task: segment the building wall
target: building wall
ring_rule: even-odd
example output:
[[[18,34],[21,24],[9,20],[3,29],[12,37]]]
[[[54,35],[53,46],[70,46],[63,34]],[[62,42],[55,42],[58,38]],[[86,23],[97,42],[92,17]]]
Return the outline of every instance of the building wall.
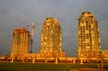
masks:
[[[96,20],[93,14],[89,12],[83,12],[79,19],[78,30],[78,57],[81,58],[98,58],[99,49],[101,49],[100,44],[100,32],[97,21]]]
[[[56,56],[58,52],[60,54],[62,51],[62,30],[58,20],[54,18],[50,17],[49,17],[47,18],[46,19],[43,26],[41,40],[41,53],[44,53],[44,56]]]
[[[30,51],[30,35],[29,31],[25,28],[17,28],[19,29],[14,29],[13,34],[13,42],[11,54],[11,57],[16,58],[23,58],[24,56],[24,54],[28,54]]]
[[[102,50],[102,56],[103,58],[107,58],[108,60],[108,50]]]

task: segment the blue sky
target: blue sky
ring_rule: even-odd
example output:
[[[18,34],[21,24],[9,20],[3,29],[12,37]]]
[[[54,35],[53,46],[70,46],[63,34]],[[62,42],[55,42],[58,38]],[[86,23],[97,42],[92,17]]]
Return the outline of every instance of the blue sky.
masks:
[[[101,39],[102,49],[107,49],[107,38],[108,30],[107,32],[108,24],[108,5],[107,6],[108,0],[0,0],[0,55],[6,55],[10,54],[12,46],[12,34],[14,27],[20,27],[25,26],[28,24],[32,24],[30,23],[34,22],[36,26],[38,26],[42,29],[45,18],[50,17],[54,17],[58,19],[62,28],[63,40],[63,50],[66,51],[67,55],[70,56],[76,56],[77,54],[78,43],[77,35],[78,19],[82,12],[87,11],[88,11],[92,12],[95,16],[101,31]],[[41,32],[38,27],[36,27],[35,31],[34,40],[33,49],[32,49],[34,53],[36,53],[40,51],[40,44]],[[30,31],[30,28],[29,29]]]

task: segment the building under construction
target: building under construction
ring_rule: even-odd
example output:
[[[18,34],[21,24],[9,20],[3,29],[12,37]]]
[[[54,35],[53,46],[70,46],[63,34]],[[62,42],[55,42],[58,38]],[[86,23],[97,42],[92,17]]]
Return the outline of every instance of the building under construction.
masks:
[[[56,63],[81,63],[79,64],[86,63],[90,63],[98,62],[99,60],[103,61],[108,62],[108,55],[107,57],[108,50],[104,50],[104,51],[101,50],[100,37],[100,32],[97,21],[96,20],[93,14],[89,12],[83,12],[79,19],[78,28],[78,57],[67,57],[65,52],[63,51],[62,46],[62,29],[59,22],[56,18],[50,17],[46,18],[43,24],[42,32],[41,37],[41,49],[39,53],[32,53],[31,49],[32,49],[35,26],[34,24],[31,25],[32,29],[30,33],[27,28],[15,28],[13,32],[13,37],[12,50],[9,59],[12,62],[16,61],[16,60],[24,62],[31,62],[33,63],[40,62],[38,63],[42,62],[46,63],[51,62],[58,64]],[[2,59],[6,59],[4,57],[0,57],[0,61]]]
[[[58,61],[58,59],[60,59],[61,57],[61,59],[66,57],[65,54],[65,53],[62,49],[62,34],[61,30],[62,31],[59,23],[57,19],[50,17],[48,17],[45,21],[43,26],[41,40],[41,49],[39,53],[31,53],[30,50],[30,46],[32,49],[33,37],[35,27],[33,23],[32,26],[32,30],[31,34],[27,29],[28,28],[22,28],[14,29],[13,36],[13,43],[11,55],[12,62],[16,60],[22,60],[23,62],[28,61],[32,61],[34,63],[37,61],[42,61],[44,62],[53,60],[51,61]]]
[[[30,52],[30,44],[31,36],[28,30],[26,29],[28,28],[15,28],[13,32],[13,43],[12,47],[11,56],[12,60],[17,59],[24,59],[24,55],[27,54],[31,53]]]
[[[98,23],[95,18],[93,14],[89,12],[83,12],[79,19],[78,30],[78,46],[79,44],[78,49],[78,58],[82,60],[82,62],[88,62],[92,60],[95,60],[95,62],[98,58],[100,48],[101,50],[100,39],[100,31],[98,25]]]

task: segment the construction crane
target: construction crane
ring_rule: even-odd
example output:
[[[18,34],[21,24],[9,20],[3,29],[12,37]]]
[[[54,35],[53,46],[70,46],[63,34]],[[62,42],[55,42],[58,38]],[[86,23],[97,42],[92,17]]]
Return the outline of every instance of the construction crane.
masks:
[[[40,32],[41,30],[41,28],[39,27],[40,26],[36,24],[34,25],[33,21],[32,24],[27,24],[26,27],[29,27],[31,30],[31,40],[30,44],[31,46],[30,53],[32,53],[33,43],[34,36],[35,28],[38,28]],[[20,23],[20,21],[27,20],[27,21],[31,21],[32,19],[24,17],[23,18],[19,18],[12,16],[11,19],[13,19],[18,23]]]
[[[32,39],[34,37],[34,33],[35,27],[34,23],[32,23],[32,34],[31,32]]]
[[[33,22],[32,23],[31,25],[27,25],[28,27],[31,26],[31,48],[30,52],[32,53],[33,43],[34,36],[35,28],[36,27],[41,31],[41,28],[38,26],[37,25],[35,26]]]
[[[32,28],[31,39],[31,51],[30,52],[32,53],[33,44],[33,40],[35,28],[35,26],[33,22],[31,26],[32,26]]]
[[[32,26],[32,28],[31,39],[31,54],[32,52],[32,48],[34,35],[35,30],[35,26],[33,22],[31,26]],[[37,26],[39,30],[42,30],[38,27],[40,26]]]
[[[32,53],[33,44],[33,40],[34,36],[35,26],[33,22],[31,25],[27,25],[27,27],[31,26],[32,27],[31,34],[31,48],[30,53]]]

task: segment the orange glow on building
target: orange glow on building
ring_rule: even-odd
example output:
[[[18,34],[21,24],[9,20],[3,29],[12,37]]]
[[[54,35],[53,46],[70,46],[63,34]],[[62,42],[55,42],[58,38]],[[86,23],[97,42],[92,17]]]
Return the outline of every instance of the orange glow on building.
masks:
[[[61,59],[66,57],[66,55],[64,51],[62,49],[62,34],[61,30],[62,31],[59,23],[57,19],[50,17],[49,17],[45,20],[42,31],[41,44],[41,49],[39,53],[30,53],[30,46],[33,44],[29,44],[32,42],[30,41],[34,39],[32,38],[34,33],[34,24],[32,27],[32,33],[30,34],[28,30],[26,28],[22,28],[14,29],[13,34],[13,43],[11,55],[12,62],[16,60],[22,60],[23,62],[28,61],[32,61],[32,63],[35,63],[37,59],[37,61],[42,61],[46,63],[49,59],[50,62],[51,60],[56,61],[56,59]]]
[[[100,31],[98,25],[98,23],[95,18],[93,14],[89,12],[83,12],[79,19],[78,30],[78,58],[81,58],[89,60],[92,59],[98,59],[99,51],[100,48],[101,50],[100,39]]]
[[[15,58],[18,59],[23,59],[25,54],[29,54],[30,52],[30,41],[31,37],[29,31],[28,32],[27,28],[17,28],[19,29],[14,29],[13,34],[13,42],[11,54],[11,56],[14,60]]]
[[[11,57],[0,57],[0,60],[4,60],[8,58],[11,62],[18,61],[27,62],[38,63],[36,62],[43,63],[56,63],[54,64],[61,63],[81,63],[79,64],[86,63],[94,63],[99,61],[100,59],[102,63],[103,62],[108,62],[108,50],[101,50],[100,37],[100,32],[97,21],[96,20],[93,14],[89,12],[83,12],[79,19],[78,30],[78,57],[67,57],[65,52],[63,51],[62,46],[62,29],[59,22],[56,18],[50,17],[46,18],[43,24],[41,39],[41,49],[39,53],[31,53],[30,51],[30,47],[32,48],[33,37],[35,32],[34,33],[35,27],[35,25],[34,24],[30,25],[32,26],[32,30],[31,33],[29,32],[27,28],[15,28],[13,31],[13,37],[12,50],[10,56]]]
[[[108,50],[102,50],[102,55],[103,61],[108,63]]]
[[[44,22],[42,31],[41,42],[41,51],[40,51],[43,55],[45,57],[56,57],[57,55],[61,57],[64,57],[65,55],[65,54],[62,49],[62,30],[58,20],[52,17],[47,17],[49,18],[46,18],[45,22]]]

